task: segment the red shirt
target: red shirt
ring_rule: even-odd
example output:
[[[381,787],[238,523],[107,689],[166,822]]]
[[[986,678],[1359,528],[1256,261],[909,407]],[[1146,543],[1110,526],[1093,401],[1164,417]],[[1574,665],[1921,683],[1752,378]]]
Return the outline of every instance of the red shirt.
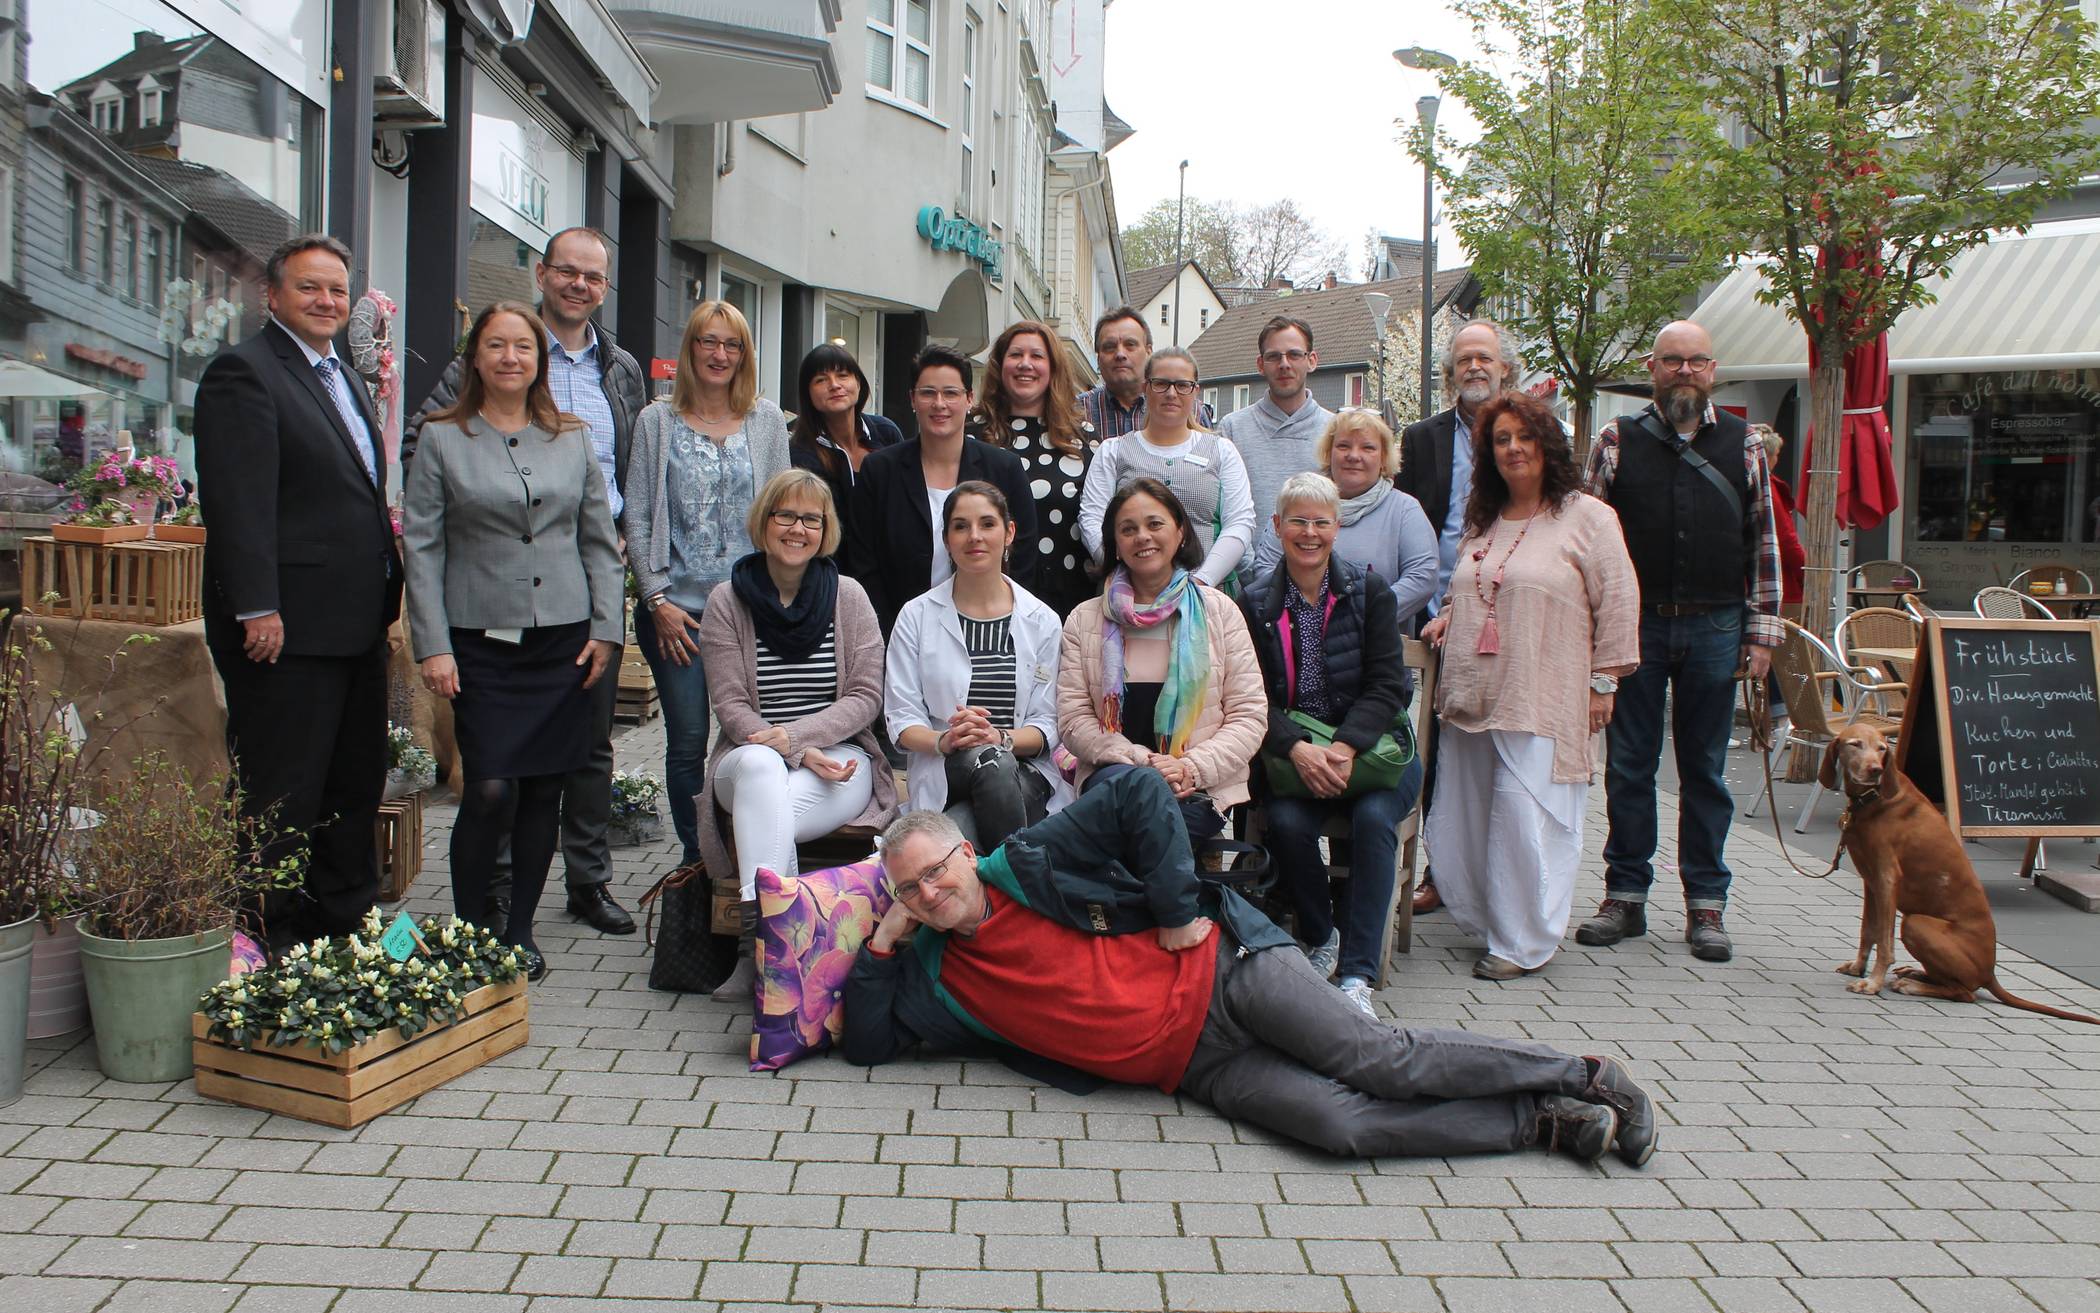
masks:
[[[1069,928],[1033,912],[986,885],[990,913],[974,936],[949,935],[943,952],[939,982],[958,1003],[985,1027],[1022,1049],[1112,1081],[1176,1090],[1192,1055],[1209,1010],[1218,949],[1212,939],[1181,953],[1161,948],[1153,931],[1106,937]]]

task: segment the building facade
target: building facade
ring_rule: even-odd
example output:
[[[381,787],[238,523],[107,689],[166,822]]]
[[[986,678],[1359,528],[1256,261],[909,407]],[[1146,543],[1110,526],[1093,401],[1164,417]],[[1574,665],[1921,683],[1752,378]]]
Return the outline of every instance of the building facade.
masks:
[[[1129,271],[1128,280],[1129,304],[1142,314],[1150,330],[1155,347],[1170,346],[1189,347],[1226,314],[1227,306],[1219,291],[1195,260],[1184,261],[1177,265],[1161,265]]]

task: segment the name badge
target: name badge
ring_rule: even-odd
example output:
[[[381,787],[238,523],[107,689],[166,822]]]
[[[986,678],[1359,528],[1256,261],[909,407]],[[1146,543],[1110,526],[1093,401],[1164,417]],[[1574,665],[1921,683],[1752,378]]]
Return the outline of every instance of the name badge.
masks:
[[[508,628],[490,628],[484,630],[484,637],[491,641],[515,645],[522,644],[523,629],[518,626]]]
[[[1052,677],[1049,667],[1043,663],[1038,663],[1034,666],[1033,675],[1034,681],[1039,684],[1051,683]]]
[[[1199,454],[1191,453],[1179,458],[1189,466],[1200,468],[1208,467],[1209,462],[1207,458]]]

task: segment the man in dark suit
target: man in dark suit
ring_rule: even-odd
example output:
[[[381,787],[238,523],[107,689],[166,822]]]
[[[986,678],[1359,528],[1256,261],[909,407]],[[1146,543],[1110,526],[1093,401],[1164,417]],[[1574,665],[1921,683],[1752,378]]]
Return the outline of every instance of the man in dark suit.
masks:
[[[1394,481],[1398,489],[1415,497],[1439,535],[1438,585],[1430,604],[1415,619],[1415,628],[1436,614],[1438,604],[1449,588],[1472,484],[1472,422],[1484,405],[1516,382],[1519,366],[1513,340],[1498,324],[1478,318],[1466,324],[1454,335],[1442,369],[1445,394],[1454,402],[1449,409],[1407,427],[1402,433],[1402,465]],[[1414,911],[1425,914],[1443,905],[1432,878],[1426,873],[1414,896]],[[1425,811],[1434,789],[1434,753],[1422,794]]]
[[[399,609],[402,574],[387,506],[384,456],[369,397],[332,348],[350,310],[349,250],[331,236],[310,233],[287,240],[267,262],[268,322],[258,334],[216,356],[200,380],[195,407],[199,497],[210,532],[205,557],[205,619],[208,644],[227,693],[229,745],[248,812],[269,813],[282,845],[305,843],[311,852],[304,890],[273,898],[263,912],[272,945],[353,930],[377,897],[375,822],[386,770],[386,632]]]

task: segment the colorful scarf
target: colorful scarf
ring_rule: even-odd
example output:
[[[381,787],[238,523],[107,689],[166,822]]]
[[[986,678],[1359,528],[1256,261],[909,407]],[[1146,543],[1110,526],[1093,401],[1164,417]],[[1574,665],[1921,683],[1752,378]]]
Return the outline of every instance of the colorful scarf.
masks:
[[[1199,584],[1194,576],[1179,567],[1151,605],[1139,608],[1126,570],[1119,565],[1112,573],[1104,593],[1103,669],[1104,689],[1101,722],[1109,731],[1122,733],[1121,708],[1125,684],[1124,629],[1150,629],[1178,618],[1167,674],[1155,707],[1153,742],[1164,743],[1167,756],[1184,755],[1209,691],[1211,667],[1205,612]]]

